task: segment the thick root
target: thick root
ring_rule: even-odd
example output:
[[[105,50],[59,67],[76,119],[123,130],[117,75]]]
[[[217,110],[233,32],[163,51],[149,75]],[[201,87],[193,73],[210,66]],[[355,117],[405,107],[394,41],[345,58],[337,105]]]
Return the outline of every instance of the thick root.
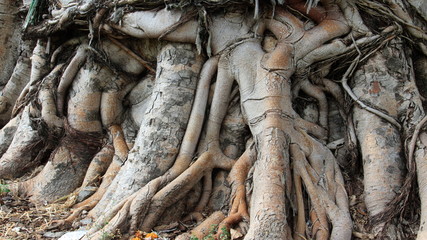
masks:
[[[159,57],[158,71],[162,73],[157,77],[151,98],[150,107],[147,111],[135,142],[138,143],[131,149],[128,159],[118,174],[116,180],[112,183],[114,187],[110,187],[106,194],[97,206],[91,211],[98,212],[93,215],[99,215],[106,209],[112,209],[117,202],[133,194],[152,180],[164,174],[173,164],[178,154],[179,145],[184,135],[185,129],[189,116],[196,86],[196,77],[201,67],[202,61],[201,56],[196,56],[193,48],[189,45],[167,45],[162,50]],[[175,62],[171,56],[178,55],[186,57],[182,62]],[[162,141],[156,141],[156,146],[153,145],[152,139],[162,139]],[[174,71],[178,67],[183,68],[179,73]]]

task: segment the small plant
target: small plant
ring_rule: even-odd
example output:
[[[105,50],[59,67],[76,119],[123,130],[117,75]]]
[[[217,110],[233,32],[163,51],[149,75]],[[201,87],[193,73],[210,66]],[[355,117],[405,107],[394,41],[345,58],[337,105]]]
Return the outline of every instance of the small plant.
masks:
[[[229,240],[231,239],[231,235],[227,228],[225,226],[221,228],[221,233],[219,237],[220,240]]]
[[[107,240],[111,239],[115,237],[114,234],[105,232],[103,232],[100,239],[103,240]]]
[[[114,232],[105,232],[104,230],[100,230],[102,231],[102,236],[101,234],[100,240],[106,240],[115,239],[119,239],[121,238],[121,234],[119,230],[117,230]],[[108,224],[107,220],[106,222],[105,222],[100,226],[104,226]]]
[[[10,189],[9,189],[7,184],[0,184],[0,195],[2,195],[6,193],[10,192]]]
[[[215,240],[215,235],[217,231],[216,231],[218,226],[217,224],[213,224],[210,226],[210,230],[208,235],[203,238],[203,240]]]
[[[190,240],[199,240],[196,236],[192,235],[191,237],[190,235]]]

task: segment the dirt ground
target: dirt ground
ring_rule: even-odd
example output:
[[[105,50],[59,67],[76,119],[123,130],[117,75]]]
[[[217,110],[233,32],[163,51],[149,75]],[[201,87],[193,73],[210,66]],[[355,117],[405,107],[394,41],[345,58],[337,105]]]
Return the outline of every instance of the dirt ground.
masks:
[[[35,205],[26,199],[19,198],[9,193],[2,190],[0,185],[0,240],[46,240],[58,239],[65,233],[89,228],[93,224],[91,220],[85,218],[87,212],[83,212],[80,217],[71,226],[56,228],[51,228],[53,221],[66,218],[69,214],[69,209],[64,207],[64,203],[44,204]],[[369,234],[369,225],[368,214],[363,199],[363,182],[361,177],[351,177],[345,176],[347,182],[346,186],[349,197],[349,201],[351,214],[354,220],[353,239],[364,239],[362,240],[375,239],[374,235]],[[173,239],[178,235],[194,227],[194,224],[187,224],[180,222],[175,222],[168,225],[159,226],[154,229],[160,238],[156,239]],[[417,226],[416,224],[417,216],[412,223],[406,222],[399,222],[405,229],[408,239],[415,239]],[[134,236],[123,236],[118,232],[113,239],[139,239]]]
[[[35,205],[26,199],[19,198],[8,193],[0,193],[0,240],[49,240],[58,239],[63,235],[68,232],[88,229],[93,221],[84,218],[87,212],[83,212],[80,217],[70,226],[56,228],[52,228],[54,221],[66,218],[69,214],[69,209],[63,207],[64,205],[60,203]],[[154,239],[173,239],[178,235],[193,227],[193,225],[188,225],[180,222],[176,222],[168,225],[159,226],[155,228],[158,238]],[[124,236],[117,232],[113,239],[135,239],[135,236]],[[146,236],[150,233],[140,233],[136,236]],[[151,233],[152,237],[155,234]]]
[[[53,220],[57,220],[67,216],[68,212],[57,204],[45,205],[41,205],[37,206],[29,202],[28,200],[15,197],[10,194],[2,194],[0,201],[0,239],[4,240],[9,239],[32,239],[36,240],[43,239],[57,239],[64,233],[60,230],[49,230],[48,227],[52,222]]]

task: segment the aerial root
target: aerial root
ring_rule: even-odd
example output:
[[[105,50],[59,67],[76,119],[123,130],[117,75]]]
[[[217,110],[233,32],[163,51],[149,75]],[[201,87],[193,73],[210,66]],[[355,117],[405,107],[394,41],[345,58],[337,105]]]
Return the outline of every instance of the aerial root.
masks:
[[[212,192],[212,172],[208,172],[203,178],[203,189],[202,194],[198,203],[193,212],[192,212],[182,220],[183,222],[191,220],[195,220],[198,223],[202,221],[203,217],[202,213],[204,209],[208,203]]]
[[[325,129],[328,129],[328,105],[326,97],[322,89],[318,86],[314,85],[307,79],[307,80],[303,82],[301,86],[301,90],[308,95],[316,99],[318,103],[319,119],[319,125]]]
[[[249,216],[247,203],[246,198],[246,193],[245,184],[248,173],[254,162],[256,158],[256,151],[253,144],[246,149],[246,150],[242,155],[236,162],[231,170],[228,178],[231,185],[231,208],[228,216],[219,224],[218,228],[217,237],[221,236],[221,234],[225,234],[224,231],[229,232],[231,227],[236,224],[241,223],[242,221],[246,224],[242,224],[242,230],[246,233],[248,225],[246,226],[249,221]]]
[[[315,195],[317,191],[314,185],[311,181],[311,179],[303,178],[301,171],[305,171],[302,161],[306,161],[305,155],[302,151],[299,146],[295,144],[290,144],[290,151],[294,161],[294,178],[296,178],[295,184],[299,184],[300,185],[297,189],[297,197],[301,187],[301,180],[303,180],[306,189],[310,197],[312,208],[310,212],[310,217],[313,223],[312,234],[313,236],[320,237],[319,239],[328,239],[329,235],[329,231],[327,219],[326,215],[326,211],[322,205],[321,199],[316,195]],[[298,218],[299,222],[297,226],[298,226],[298,234],[300,238],[304,236],[305,229],[305,219],[301,220],[301,218],[305,218],[303,210],[304,208],[302,200],[297,202],[298,210]],[[305,183],[308,179],[311,183]],[[304,221],[304,225],[302,227],[302,223],[300,223]],[[301,231],[304,231],[302,234]]]
[[[59,82],[58,88],[57,91],[57,110],[59,117],[63,116],[64,107],[66,98],[66,95],[68,91],[69,86],[71,85],[80,68],[84,63],[86,61],[87,53],[86,48],[87,50],[87,45],[85,44],[81,44],[83,45],[80,45],[75,55],[72,59],[69,64],[64,71],[64,72]]]
[[[309,163],[305,155],[296,144],[291,144],[291,153],[294,158],[294,166],[296,173],[302,178],[306,190],[309,196],[314,210],[309,214],[313,222],[313,231],[312,233],[316,235],[317,239],[351,239],[352,229],[352,225],[348,209],[348,202],[346,194],[343,188],[343,180],[336,162],[324,168],[333,168],[324,170],[324,172],[320,172]],[[332,231],[330,235],[327,219],[330,219],[332,226]],[[310,162],[316,161],[311,155],[310,158]],[[317,221],[320,225],[315,225]]]

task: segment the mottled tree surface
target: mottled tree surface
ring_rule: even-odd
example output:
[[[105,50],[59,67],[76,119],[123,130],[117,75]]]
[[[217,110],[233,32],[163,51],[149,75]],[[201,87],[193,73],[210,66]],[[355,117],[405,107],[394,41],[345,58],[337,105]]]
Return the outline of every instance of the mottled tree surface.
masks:
[[[186,226],[175,239],[370,239],[426,239],[427,203],[426,138],[424,109],[427,80],[427,4],[421,0],[340,0],[236,1],[214,0],[194,1],[130,0],[108,1],[83,0],[31,1],[16,2],[0,0],[1,43],[0,52],[0,178],[12,192],[37,204],[61,199],[70,210],[69,217],[52,222],[51,228],[66,228],[80,219],[83,210],[95,221],[83,239],[115,238],[118,231],[124,238],[177,225]]]

